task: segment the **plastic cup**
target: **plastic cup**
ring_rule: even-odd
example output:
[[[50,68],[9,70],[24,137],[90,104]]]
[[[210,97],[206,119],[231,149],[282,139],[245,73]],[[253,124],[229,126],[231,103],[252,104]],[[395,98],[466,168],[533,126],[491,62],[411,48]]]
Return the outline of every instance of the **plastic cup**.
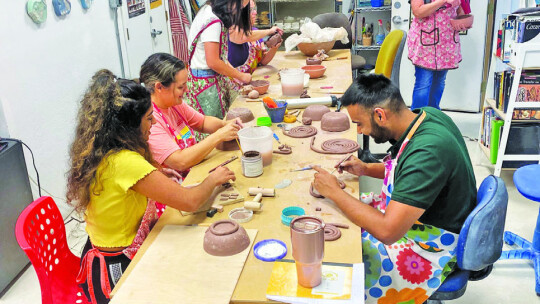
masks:
[[[281,102],[275,101],[278,106],[277,108],[269,108],[264,102],[263,104],[270,118],[272,123],[276,123],[283,122],[284,115],[287,108],[287,102]]]
[[[302,94],[304,85],[304,76],[305,72],[304,70],[295,68],[296,69],[288,69],[280,71],[281,82],[282,90],[282,95],[292,97],[298,97]]]
[[[268,127],[250,127],[242,129],[238,132],[239,141],[243,151],[257,151],[261,154],[263,162],[263,167],[272,164],[273,142],[273,134],[272,130]]]

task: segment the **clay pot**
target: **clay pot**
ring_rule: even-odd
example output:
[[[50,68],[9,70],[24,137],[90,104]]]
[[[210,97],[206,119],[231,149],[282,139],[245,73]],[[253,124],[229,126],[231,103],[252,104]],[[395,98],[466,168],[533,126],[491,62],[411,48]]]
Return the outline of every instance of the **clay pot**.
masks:
[[[339,132],[347,130],[350,128],[350,123],[347,114],[340,112],[328,112],[322,116],[321,121],[321,129],[326,131],[335,132]]]
[[[307,56],[312,56],[318,53],[318,50],[324,49],[326,54],[330,53],[329,52],[333,47],[335,43],[335,40],[331,40],[333,41],[314,43],[301,43],[297,46],[300,51]]]
[[[306,58],[306,65],[321,65],[322,61],[321,59],[311,58]]]
[[[451,19],[450,22],[453,28],[457,30],[464,28],[468,29],[472,28],[473,23],[474,19],[474,16],[470,14],[466,14],[468,15],[462,15],[458,16],[454,19]]]
[[[303,119],[306,118],[311,118],[313,122],[314,121],[320,121],[323,115],[329,112],[330,112],[330,110],[327,106],[323,105],[310,105],[304,110],[303,115]]]
[[[305,65],[307,66],[303,66],[302,68],[306,73],[310,75],[310,78],[318,78],[323,76],[326,70],[326,67],[322,65]]]
[[[203,248],[208,254],[216,256],[230,256],[241,252],[249,246],[250,240],[245,229],[235,222],[230,220],[221,220],[212,224],[205,233],[203,244]]]
[[[266,93],[270,85],[270,82],[266,80],[255,80],[250,83],[254,90],[258,91],[260,95],[262,95]]]
[[[362,41],[362,45],[365,46],[371,46],[372,44],[372,37],[363,37]]]
[[[270,36],[266,42],[267,47],[270,48],[275,47],[277,44],[282,42],[282,36],[278,33],[277,32]]]
[[[240,118],[243,123],[246,123],[251,121],[254,120],[254,116],[251,110],[247,108],[243,108],[239,107],[240,108],[231,108],[228,112],[226,116],[226,120],[231,120],[236,118]]]

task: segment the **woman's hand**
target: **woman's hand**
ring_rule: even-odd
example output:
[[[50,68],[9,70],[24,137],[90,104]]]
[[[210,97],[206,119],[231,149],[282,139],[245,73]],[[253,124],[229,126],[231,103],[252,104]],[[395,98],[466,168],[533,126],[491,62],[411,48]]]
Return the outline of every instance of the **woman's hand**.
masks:
[[[176,182],[179,183],[182,181],[182,177],[176,170],[169,168],[161,168],[161,170],[160,171],[166,176]]]
[[[226,124],[226,125],[219,129],[214,133],[220,141],[220,142],[233,140],[237,138],[238,138],[237,132],[242,128],[241,121],[239,125],[236,119],[231,121]]]
[[[338,172],[341,173],[344,171],[348,172],[357,176],[361,176],[366,174],[367,169],[367,165],[364,162],[353,156],[351,156],[350,160],[346,161],[345,161],[338,166],[337,169]]]
[[[252,78],[251,74],[247,73],[240,73],[240,75],[236,78],[244,84],[248,84],[250,83]]]
[[[277,32],[278,33],[281,35],[283,35],[283,30],[280,28],[276,26],[273,26],[273,27],[269,29],[269,33],[268,36],[269,36]]]
[[[219,167],[214,170],[206,179],[207,180],[215,187],[223,184],[229,182],[229,180],[236,180],[236,178],[234,172],[229,169],[228,168],[223,166],[224,167]]]

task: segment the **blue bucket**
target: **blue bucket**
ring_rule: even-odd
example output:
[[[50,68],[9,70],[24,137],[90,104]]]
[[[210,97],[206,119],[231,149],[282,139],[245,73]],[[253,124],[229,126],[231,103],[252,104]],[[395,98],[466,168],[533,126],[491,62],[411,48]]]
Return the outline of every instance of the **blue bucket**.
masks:
[[[277,108],[269,108],[263,101],[263,104],[268,114],[271,119],[272,123],[276,123],[283,122],[284,115],[287,108],[287,102],[281,101],[275,101],[278,106]]]
[[[371,0],[371,6],[374,7],[380,7],[384,5],[384,0]]]

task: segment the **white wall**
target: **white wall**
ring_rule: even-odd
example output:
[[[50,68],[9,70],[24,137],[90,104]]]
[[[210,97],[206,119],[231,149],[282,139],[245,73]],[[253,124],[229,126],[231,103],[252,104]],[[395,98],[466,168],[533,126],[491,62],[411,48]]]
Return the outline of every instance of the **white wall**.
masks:
[[[66,173],[68,169],[68,151],[74,132],[78,103],[94,72],[101,68],[108,68],[118,75],[121,71],[112,12],[107,1],[97,0],[89,10],[83,10],[80,1],[71,1],[72,9],[70,14],[61,18],[55,16],[51,1],[46,1],[48,6],[48,20],[40,25],[34,24],[28,16],[25,9],[26,1],[0,1],[0,62],[0,120],[3,109],[6,124],[0,123],[0,133],[8,130],[11,137],[21,139],[32,148],[40,175],[42,187],[53,195],[64,215],[72,209],[65,204]],[[31,179],[35,177],[30,154],[26,153],[25,158]],[[37,193],[34,185],[34,198]]]

